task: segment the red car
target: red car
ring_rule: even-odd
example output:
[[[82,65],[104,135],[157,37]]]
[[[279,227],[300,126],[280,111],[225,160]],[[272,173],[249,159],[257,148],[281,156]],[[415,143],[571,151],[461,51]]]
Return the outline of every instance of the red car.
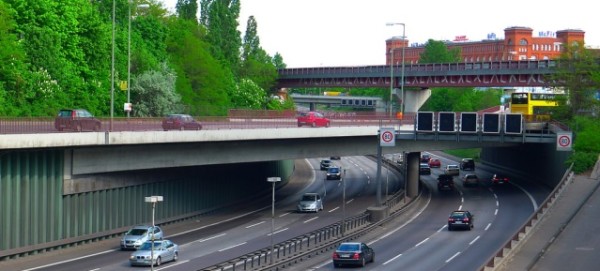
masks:
[[[509,177],[506,176],[501,174],[494,174],[491,179],[492,183],[495,184],[504,184],[509,183]]]
[[[431,168],[440,168],[441,166],[441,161],[439,159],[435,158],[431,158],[428,163]]]
[[[202,130],[202,125],[189,115],[185,114],[170,114],[163,119],[162,123],[162,127],[164,131],[173,130]]]
[[[307,126],[316,127],[320,126],[325,127],[329,127],[330,125],[330,120],[327,118],[322,114],[318,112],[310,111],[311,112],[306,112],[300,113],[298,117],[297,118],[297,123],[298,127]]]

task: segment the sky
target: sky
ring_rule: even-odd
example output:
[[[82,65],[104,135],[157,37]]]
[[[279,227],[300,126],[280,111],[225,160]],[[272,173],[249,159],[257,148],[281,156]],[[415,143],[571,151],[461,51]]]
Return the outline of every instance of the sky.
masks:
[[[515,26],[522,26],[532,28],[535,37],[540,32],[554,32],[567,29],[578,29],[584,31],[586,45],[593,48],[600,48],[600,29],[598,22],[598,13],[587,0],[558,1],[522,0],[486,1],[476,0],[451,1],[443,0],[417,1],[385,0],[240,0],[241,10],[239,21],[239,29],[243,37],[249,16],[254,16],[257,24],[261,47],[271,56],[279,53],[289,68],[311,67],[384,65],[386,58],[385,41],[394,36],[402,37],[403,31],[410,43],[424,43],[428,40],[452,40],[457,36],[466,36],[469,41],[479,41],[487,38],[488,34],[495,33],[497,38],[504,39],[504,28]],[[173,12],[177,0],[163,0],[165,7]],[[387,26],[388,23],[405,23],[405,30],[401,25]]]

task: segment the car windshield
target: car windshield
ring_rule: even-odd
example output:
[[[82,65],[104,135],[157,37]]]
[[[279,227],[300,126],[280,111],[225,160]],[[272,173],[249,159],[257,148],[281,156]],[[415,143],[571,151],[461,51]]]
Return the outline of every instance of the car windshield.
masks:
[[[358,251],[359,249],[359,245],[357,244],[341,244],[338,249],[340,251]]]
[[[130,235],[142,235],[146,234],[147,230],[148,229],[132,229],[127,233]]]
[[[152,250],[152,242],[146,242],[142,244],[138,250]],[[158,241],[155,241],[154,244],[154,250],[156,250],[161,247],[162,242]]]
[[[316,198],[316,196],[314,195],[304,195],[302,199],[302,201],[314,201]]]
[[[329,168],[328,172],[329,171],[331,173],[337,173],[339,172],[339,168],[333,167],[334,168]]]
[[[455,165],[448,165],[448,169],[455,169],[459,167]]]
[[[464,216],[465,218],[465,213],[452,213],[451,217],[453,218],[462,219]]]

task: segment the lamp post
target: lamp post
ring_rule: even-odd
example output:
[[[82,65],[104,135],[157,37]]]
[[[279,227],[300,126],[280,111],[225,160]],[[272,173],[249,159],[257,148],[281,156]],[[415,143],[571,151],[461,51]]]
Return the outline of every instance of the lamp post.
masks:
[[[151,270],[154,270],[154,245],[155,219],[155,207],[157,202],[162,202],[163,200],[163,196],[148,196],[150,197],[145,197],[145,202],[152,203],[152,226],[151,247],[151,260],[150,258],[151,266]]]
[[[345,233],[345,207],[346,203],[345,196],[346,188],[345,181],[346,169],[344,169],[344,173],[342,179],[343,194],[342,195],[343,200],[342,209],[342,226],[341,231],[343,237]]]
[[[390,49],[390,86],[389,105],[389,115],[390,121],[392,118],[392,110],[393,90],[393,83],[394,79],[393,74],[394,52],[395,48],[391,48],[393,49]]]
[[[112,131],[113,129],[113,124],[114,102],[114,95],[115,73],[115,29],[116,25],[115,16],[116,5],[115,0],[113,0],[112,15],[112,38],[111,61],[111,90],[110,113],[110,121],[109,130]]]
[[[133,4],[133,0],[129,0],[128,3],[128,53],[127,82],[127,106],[124,108],[128,108],[127,112],[127,116],[129,119],[131,110],[130,103],[131,105],[130,96],[130,86],[131,80],[130,76],[131,70],[131,17],[132,19],[131,10],[131,5]],[[150,6],[147,4],[140,4],[135,7],[138,8],[147,8]]]
[[[388,23],[385,25],[389,26],[400,25],[403,27],[402,38],[403,44],[402,44],[401,73],[401,80],[400,84],[401,92],[400,97],[401,95],[400,108],[400,113],[403,117],[404,89],[404,74],[405,66],[404,61],[405,63],[405,50],[406,44],[404,43],[406,39],[405,32],[405,24],[403,23]],[[392,57],[392,61],[391,65],[393,62],[393,54]]]
[[[271,238],[270,236],[271,247],[270,264],[273,264],[274,244],[273,240],[274,230],[274,220],[275,200],[275,185],[276,183],[281,181],[281,177],[270,177],[266,179],[268,180],[267,181],[272,183],[272,207],[271,228]]]

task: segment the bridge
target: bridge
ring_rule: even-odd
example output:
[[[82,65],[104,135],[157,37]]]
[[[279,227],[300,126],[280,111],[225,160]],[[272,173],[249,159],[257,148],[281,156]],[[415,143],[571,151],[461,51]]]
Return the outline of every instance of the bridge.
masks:
[[[527,87],[550,86],[545,76],[555,73],[553,69],[558,63],[553,60],[528,60],[524,61],[502,61],[447,63],[417,64],[404,64],[404,73],[401,65],[395,65],[391,67],[387,65],[339,67],[317,67],[280,69],[276,88],[295,88],[334,87],[359,88],[370,87],[390,88],[390,78],[394,77],[393,88],[399,88],[404,77],[404,87],[415,89],[425,89],[435,87]]]

